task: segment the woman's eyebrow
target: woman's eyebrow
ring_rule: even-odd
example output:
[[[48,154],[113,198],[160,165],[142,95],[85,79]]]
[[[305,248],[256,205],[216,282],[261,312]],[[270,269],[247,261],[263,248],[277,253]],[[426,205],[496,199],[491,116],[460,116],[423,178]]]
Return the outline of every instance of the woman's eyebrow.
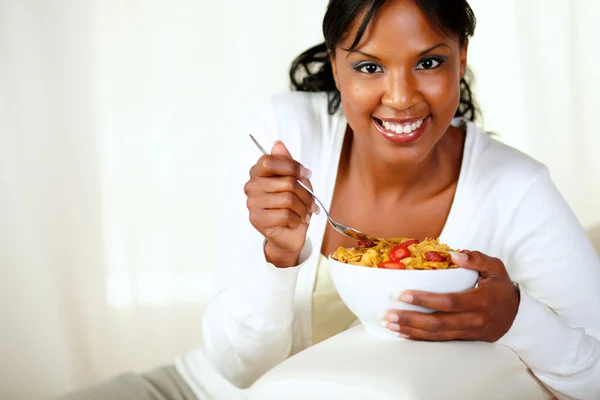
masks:
[[[355,50],[347,50],[346,49],[347,53],[346,59],[347,58],[353,53],[358,53],[366,57],[379,61],[381,61],[382,60],[378,57],[369,53],[365,52],[361,50],[354,49]],[[444,42],[441,42],[427,49],[420,52],[418,56],[422,56],[440,47],[444,46],[450,48],[450,46]]]
[[[450,46],[444,42],[441,42],[427,49],[420,52],[418,56],[422,56],[440,47],[444,46],[449,48],[450,50]]]
[[[354,53],[358,53],[361,54],[366,57],[371,58],[380,61],[382,60],[380,58],[376,56],[363,51],[354,49],[355,50],[352,50],[348,51],[346,58],[348,58],[350,54]]]

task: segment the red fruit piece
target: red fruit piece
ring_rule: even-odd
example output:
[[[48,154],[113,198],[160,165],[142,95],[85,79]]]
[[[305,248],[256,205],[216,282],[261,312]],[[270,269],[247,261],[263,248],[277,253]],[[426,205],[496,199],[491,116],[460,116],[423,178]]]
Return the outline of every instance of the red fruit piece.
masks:
[[[434,262],[442,262],[446,261],[446,257],[445,257],[438,253],[433,251],[429,251],[425,253],[425,258],[427,261]]]
[[[389,257],[391,261],[396,262],[410,256],[410,251],[402,244],[400,244],[391,249],[389,253]]]
[[[404,269],[406,268],[405,265],[399,262],[387,261],[389,262],[384,262],[380,263],[379,268],[388,269]]]
[[[420,241],[416,239],[412,239],[401,243],[400,245],[406,247],[410,246],[411,245],[420,243]]]
[[[358,244],[359,247],[363,247],[370,248],[375,246],[375,243],[370,241],[359,241]]]

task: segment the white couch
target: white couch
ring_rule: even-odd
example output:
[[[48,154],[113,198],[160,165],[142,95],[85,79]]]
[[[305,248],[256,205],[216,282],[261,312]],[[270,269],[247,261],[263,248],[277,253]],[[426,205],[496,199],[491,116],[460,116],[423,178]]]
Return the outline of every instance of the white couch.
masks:
[[[475,342],[453,342],[439,343],[402,340],[383,340],[370,338],[364,333],[361,326],[357,326],[292,357],[273,369],[253,385],[249,392],[249,400],[343,399],[348,400],[438,400],[494,400],[519,399],[530,400],[555,398],[535,379],[528,369],[511,350],[498,345]]]

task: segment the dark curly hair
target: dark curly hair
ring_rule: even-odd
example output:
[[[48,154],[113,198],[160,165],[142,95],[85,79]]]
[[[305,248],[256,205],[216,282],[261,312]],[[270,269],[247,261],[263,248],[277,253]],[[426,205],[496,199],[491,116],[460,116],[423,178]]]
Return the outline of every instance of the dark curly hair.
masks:
[[[369,24],[387,0],[330,0],[323,21],[323,31],[325,42],[308,49],[297,57],[293,62],[289,73],[290,77],[292,90],[310,92],[328,92],[329,96],[328,110],[331,115],[338,110],[341,101],[340,94],[335,84],[331,63],[328,50],[333,51],[343,39],[351,23],[366,9],[365,15],[349,51],[356,48]],[[431,21],[443,32],[449,36],[458,37],[459,42],[462,46],[474,33],[476,22],[475,16],[467,0],[412,0]],[[473,76],[468,67],[460,82],[460,102],[455,115],[474,121],[479,115],[479,110],[474,99],[470,85],[473,81]]]

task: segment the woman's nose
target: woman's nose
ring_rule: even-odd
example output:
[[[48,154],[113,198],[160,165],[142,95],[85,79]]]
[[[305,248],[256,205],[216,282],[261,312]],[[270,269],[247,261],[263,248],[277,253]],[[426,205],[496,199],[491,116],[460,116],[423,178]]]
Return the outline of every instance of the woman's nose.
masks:
[[[421,95],[416,85],[415,79],[410,72],[401,71],[397,71],[389,74],[386,83],[386,87],[384,95],[382,97],[382,103],[385,105],[398,110],[407,109],[421,100]]]

